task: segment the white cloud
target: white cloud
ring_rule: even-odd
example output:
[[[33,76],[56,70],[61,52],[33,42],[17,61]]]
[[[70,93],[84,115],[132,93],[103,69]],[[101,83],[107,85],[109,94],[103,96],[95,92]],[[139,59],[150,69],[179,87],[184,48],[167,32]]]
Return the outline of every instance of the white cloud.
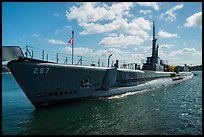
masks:
[[[152,12],[153,11],[147,10],[140,10],[139,13],[141,13],[145,15]]]
[[[195,53],[197,51],[193,48],[185,48],[181,50],[182,52],[191,53]]]
[[[179,50],[170,52],[168,56],[168,61],[172,63],[170,64],[176,65],[191,64],[202,64],[202,51],[199,51],[193,48],[186,48]]]
[[[114,37],[119,36],[115,33],[109,33],[111,34],[107,34],[107,36],[112,37]]]
[[[55,35],[57,35],[60,31],[60,29],[56,29],[55,31]]]
[[[169,21],[174,22],[172,21],[176,20],[176,15],[175,11],[179,9],[183,8],[183,4],[179,4],[181,5],[177,5],[172,8],[164,13],[165,14],[161,14],[160,16],[162,19],[165,15],[166,17],[166,19],[164,20]]]
[[[160,47],[158,48],[169,48],[176,45],[172,44],[162,44],[158,46]]]
[[[65,28],[71,30],[72,30],[72,26],[66,25]]]
[[[170,57],[173,57],[185,54],[200,54],[200,52],[195,50],[194,48],[183,48],[185,49],[174,51],[173,51],[170,53],[169,54]]]
[[[130,45],[139,45],[144,42],[144,39],[141,38],[137,36],[131,35],[127,36],[121,35],[117,37],[106,37],[102,39],[99,43],[99,45],[104,45],[106,47],[120,47]]]
[[[186,45],[186,42],[184,40],[183,45]]]
[[[133,6],[133,2],[119,3],[113,3],[112,5],[108,5],[105,3],[89,3],[83,2],[85,3],[81,3],[76,7],[77,6],[72,6],[66,13],[66,15],[69,20],[74,19],[75,19],[79,22],[79,26],[81,26],[84,30],[78,34],[83,35],[97,34],[106,33],[110,33],[112,34],[107,36],[109,37],[105,37],[98,43],[101,45],[112,47],[118,47],[122,46],[125,47],[128,45],[138,45],[144,42],[144,40],[148,39],[150,35],[146,32],[151,29],[151,23],[147,20],[142,17],[137,18],[133,18],[130,20],[123,17],[128,17],[133,16],[129,14],[130,10]],[[118,36],[115,32],[121,32],[119,33],[123,35]],[[147,6],[150,6],[151,4],[155,5],[156,3],[155,4],[151,3],[150,5],[146,3],[146,4],[142,3]],[[125,36],[124,37],[123,33],[129,35]]]
[[[178,37],[178,35],[176,34],[169,33],[162,30],[161,29],[158,33],[159,37],[164,38],[169,38]]]
[[[202,60],[202,52],[200,51],[195,51],[195,53],[194,51],[192,55],[196,57],[200,57],[200,60]]]
[[[48,39],[48,41],[47,39],[48,43],[52,44],[63,45],[67,45],[67,43],[63,41],[52,39]]]
[[[67,19],[71,20],[72,19],[76,19],[80,22],[94,22],[102,20],[113,20],[117,18],[121,18],[123,16],[131,16],[129,13],[130,8],[133,7],[133,3],[132,2],[128,2],[114,3],[110,6],[104,3],[94,2],[84,2],[80,4],[79,7],[73,6],[67,11],[66,12]]]
[[[196,13],[186,19],[186,21],[184,25],[186,27],[191,27],[196,26],[194,27],[199,26],[202,30],[202,12],[197,12],[199,13]]]
[[[32,37],[39,37],[40,35],[41,34],[34,33],[33,32]]]
[[[159,4],[156,2],[137,2],[137,4],[139,4],[141,6],[151,7],[155,10],[159,10]]]
[[[71,33],[71,30],[73,30],[71,26],[67,25],[62,28],[59,28],[55,30],[55,35],[62,33]]]
[[[75,55],[86,56],[93,54],[93,50],[89,48],[85,47],[86,48],[82,47],[75,47],[74,49],[74,53]],[[68,53],[69,55],[72,51],[72,48],[70,47],[66,47],[61,50],[61,51],[67,54]]]
[[[146,46],[138,46],[138,47],[140,50],[141,51],[144,53],[140,53],[144,55],[144,59],[146,59],[146,57],[150,57],[152,54],[152,46],[150,45]]]
[[[134,51],[137,51],[139,49],[137,48],[135,46]]]
[[[115,59],[120,58],[122,58],[126,56],[124,55],[128,53],[123,51],[122,51],[119,49],[114,48],[110,48],[106,50],[97,50],[95,53],[96,57],[97,55],[102,57],[103,59],[103,57],[107,58],[111,53],[112,55],[112,57],[111,58],[115,60]]]
[[[52,14],[56,17],[57,17],[61,16],[57,13],[54,13]]]
[[[158,55],[160,58],[160,59],[164,60],[168,60],[168,55],[161,49],[159,49],[159,51]]]
[[[119,25],[117,25],[117,21],[113,21],[112,23],[104,24],[104,25],[97,23],[84,23],[78,24],[85,29],[83,30],[85,31],[80,32],[81,35],[96,34],[107,32],[113,31],[119,28]]]
[[[143,50],[141,51],[144,51],[144,53],[151,53],[151,49],[152,47],[148,45],[149,46],[142,46],[138,47]]]
[[[81,23],[80,26],[82,26],[84,29],[84,31],[80,32],[81,35],[96,34],[100,33],[109,32],[116,30],[120,30],[120,31],[128,33],[132,35],[140,35],[146,37],[148,37],[146,30],[150,30],[151,28],[151,23],[147,20],[143,19],[145,18],[139,17],[141,18],[136,18],[132,20],[129,24],[127,19],[121,19],[123,18],[117,19],[109,23],[103,25],[99,23]]]
[[[69,20],[74,19],[78,20],[79,24],[83,29],[84,27],[84,31],[80,32],[81,35],[95,34],[113,31],[116,30],[121,30],[128,33],[132,34],[136,32],[139,28],[141,31],[140,27],[145,30],[149,30],[150,28],[149,22],[143,18],[136,18],[129,23],[127,19],[122,17],[124,16],[122,15],[129,15],[129,11],[132,6],[133,8],[133,3],[131,2],[114,3],[110,6],[109,6],[104,3],[88,3],[84,2],[78,7],[72,6],[69,11],[66,12],[66,15]],[[102,25],[99,21],[104,21],[107,20],[105,24],[104,22]],[[111,22],[107,22],[108,21],[110,21]]]
[[[180,29],[183,27],[179,25],[178,24],[177,28]]]
[[[150,39],[149,38],[149,34],[146,32],[151,29],[151,23],[147,20],[143,19],[145,18],[139,17],[141,18],[136,18],[132,20],[133,21],[129,23],[128,24],[127,19],[118,19],[108,24],[102,25],[98,23],[92,23],[86,24],[88,23],[83,23],[83,27],[85,30],[79,33],[82,35],[95,34],[99,33],[110,32],[118,30],[122,33],[123,32],[129,34],[129,36],[125,36],[123,35],[117,36],[116,33],[114,33],[113,34],[103,38],[99,43],[101,45],[112,47],[117,47],[131,45],[138,45],[144,42],[144,40]]]
[[[103,25],[99,24],[90,23],[88,24],[84,24],[84,26],[85,30],[80,33],[81,34],[85,35],[90,34],[102,33],[106,32],[110,32],[116,30],[120,30],[120,31],[131,35],[128,36],[124,36],[122,33],[120,36],[117,36],[115,32],[114,34],[113,32],[114,36],[109,35],[108,37],[104,37],[99,43],[99,45],[102,45],[112,47],[117,47],[131,45],[138,45],[144,42],[144,40],[150,39],[149,38],[149,34],[146,32],[151,29],[151,23],[143,18],[139,17],[141,18],[137,18],[133,19],[133,21],[129,23],[128,24],[127,19],[121,19],[115,20],[111,23]]]
[[[133,35],[137,35],[143,37],[148,38],[148,35],[146,31],[150,30],[151,28],[151,22],[147,20],[146,21],[143,17],[139,17],[139,18],[132,19],[134,20],[132,22],[128,24],[127,22],[124,22],[124,24],[121,24],[120,28],[125,32]]]

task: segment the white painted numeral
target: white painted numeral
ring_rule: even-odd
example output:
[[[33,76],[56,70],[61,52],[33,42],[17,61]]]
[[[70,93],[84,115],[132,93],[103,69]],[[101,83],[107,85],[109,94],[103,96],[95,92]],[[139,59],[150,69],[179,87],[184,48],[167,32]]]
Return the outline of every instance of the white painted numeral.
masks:
[[[46,68],[46,75],[48,73],[49,69],[50,68]]]
[[[34,68],[34,74],[37,74],[38,72],[38,68]]]
[[[47,74],[49,70],[49,68],[34,68],[34,69],[33,73],[36,74]]]

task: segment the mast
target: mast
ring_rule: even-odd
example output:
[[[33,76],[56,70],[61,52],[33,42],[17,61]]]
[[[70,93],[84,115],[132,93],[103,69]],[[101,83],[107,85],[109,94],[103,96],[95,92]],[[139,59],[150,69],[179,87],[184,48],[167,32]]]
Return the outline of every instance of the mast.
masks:
[[[155,38],[155,29],[154,20],[153,23],[153,41]]]
[[[73,50],[74,42],[74,31],[72,31],[72,66],[73,64],[73,60],[74,48]]]
[[[154,20],[153,23],[153,34],[152,47],[152,57],[158,57],[158,54],[156,54],[158,49],[157,49],[156,45],[156,41],[157,39],[155,37],[155,29]]]

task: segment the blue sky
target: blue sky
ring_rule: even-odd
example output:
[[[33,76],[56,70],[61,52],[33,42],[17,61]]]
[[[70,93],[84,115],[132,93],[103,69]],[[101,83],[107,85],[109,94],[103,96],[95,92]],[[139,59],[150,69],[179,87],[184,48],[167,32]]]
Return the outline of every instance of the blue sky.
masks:
[[[124,63],[137,63],[142,64],[146,57],[151,55],[152,23],[154,19],[157,35],[157,41],[159,45],[159,55],[160,59],[167,60],[169,65],[181,65],[185,64],[194,65],[202,64],[202,2],[114,2],[95,3],[77,2],[2,2],[2,45],[7,46],[14,45],[18,45],[24,49],[26,45],[33,46],[29,49],[34,51],[34,57],[40,58],[42,53],[42,49],[44,49],[46,54],[49,53],[49,60],[55,60],[56,52],[60,53],[60,62],[64,62],[65,57],[68,57],[68,63],[71,63],[71,45],[68,43],[71,37],[71,31],[74,30],[74,63],[77,63],[81,56],[83,56],[83,64],[88,66],[93,60],[93,63],[97,63],[99,59],[104,66],[107,66],[107,59],[110,54],[113,54],[111,61],[119,60],[119,64]]]

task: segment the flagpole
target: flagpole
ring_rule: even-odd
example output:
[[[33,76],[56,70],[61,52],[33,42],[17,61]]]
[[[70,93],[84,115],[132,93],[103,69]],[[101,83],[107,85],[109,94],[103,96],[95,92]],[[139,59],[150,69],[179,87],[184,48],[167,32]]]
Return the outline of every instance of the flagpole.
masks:
[[[72,31],[72,66],[73,64],[73,55],[74,49],[73,51],[74,39],[74,31]]]

